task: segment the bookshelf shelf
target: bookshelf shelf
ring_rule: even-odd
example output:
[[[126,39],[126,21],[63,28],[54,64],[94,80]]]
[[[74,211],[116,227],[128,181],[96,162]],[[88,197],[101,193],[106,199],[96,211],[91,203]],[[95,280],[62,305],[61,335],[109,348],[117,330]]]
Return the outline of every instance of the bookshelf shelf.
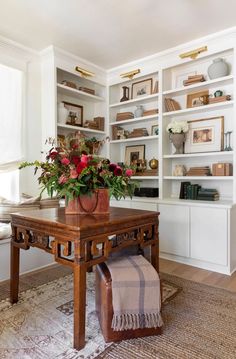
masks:
[[[153,136],[147,136],[131,138],[124,139],[118,140],[113,140],[109,142],[112,144],[116,144],[120,143],[133,142],[143,140],[141,141],[146,140],[144,141],[155,140],[159,138],[158,134]]]
[[[69,125],[63,124],[57,124],[57,127],[65,130],[71,131],[71,130],[84,132],[96,134],[101,134],[105,135],[107,133],[104,131],[96,130],[88,128],[76,126]]]
[[[164,176],[164,179],[167,180],[183,180],[187,181],[194,180],[205,180],[212,181],[216,180],[225,181],[233,181],[233,176]]]
[[[157,93],[155,94],[154,94],[146,96],[141,96],[137,98],[133,99],[127,101],[114,103],[109,105],[110,108],[118,107],[122,107],[135,104],[140,102],[144,102],[152,101],[158,98],[159,94]]]
[[[87,101],[94,102],[99,102],[104,101],[106,100],[102,97],[90,94],[87,93],[61,84],[57,84],[58,92],[59,93],[63,95],[71,96],[71,97],[83,99]]]
[[[151,120],[156,119],[158,119],[159,115],[157,113],[156,115],[152,115],[148,116],[139,117],[132,119],[125,120],[121,121],[116,121],[110,122],[110,126],[114,126],[114,125],[118,126],[122,124],[126,124],[129,125],[131,123],[142,122]]]
[[[196,107],[183,109],[181,110],[166,112],[163,113],[163,116],[168,117],[173,116],[177,116],[185,114],[201,112],[212,110],[214,110],[226,108],[233,106],[234,102],[233,100],[229,100],[231,101],[218,102],[220,103],[206,105],[202,106],[198,106]]]
[[[200,153],[182,154],[178,154],[164,155],[163,158],[166,159],[184,158],[188,158],[203,157],[209,156],[210,157],[217,157],[232,156],[234,152],[232,151],[222,151],[220,152],[204,152]]]
[[[141,180],[155,180],[159,179],[159,176],[132,176],[132,179],[143,181]]]
[[[233,81],[234,77],[231,75],[220,78],[211,80],[210,80],[191,85],[185,87],[181,87],[165,91],[163,91],[163,95],[184,95],[189,93],[194,92],[195,89],[200,91],[202,89],[211,87],[211,85],[215,85],[213,86],[220,85],[224,85],[229,83]]]

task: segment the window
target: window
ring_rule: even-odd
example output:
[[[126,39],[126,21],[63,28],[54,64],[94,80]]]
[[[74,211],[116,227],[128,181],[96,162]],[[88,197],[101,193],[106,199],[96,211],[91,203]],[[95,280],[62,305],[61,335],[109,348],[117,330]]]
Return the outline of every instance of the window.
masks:
[[[19,161],[21,161],[23,157],[22,135],[23,113],[22,99],[23,91],[23,72],[0,64],[0,196],[9,199],[18,201],[19,195],[19,174],[17,169]]]

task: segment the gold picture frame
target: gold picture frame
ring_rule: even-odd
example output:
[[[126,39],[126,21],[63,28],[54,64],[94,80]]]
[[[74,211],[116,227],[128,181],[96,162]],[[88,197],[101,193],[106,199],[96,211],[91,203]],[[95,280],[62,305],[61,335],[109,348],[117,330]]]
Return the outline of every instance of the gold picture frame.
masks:
[[[153,79],[151,78],[136,82],[132,84],[131,93],[131,98],[134,99],[143,96],[147,96],[152,94],[153,86]]]
[[[204,90],[195,93],[191,93],[187,95],[187,108],[189,108],[201,106],[208,104],[209,92],[209,90]]]
[[[138,161],[140,160],[144,160],[145,158],[145,145],[138,145],[136,146],[126,146],[125,151],[125,164],[128,165],[137,165]]]
[[[224,147],[223,139],[224,133],[224,116],[219,116],[217,117],[207,118],[198,120],[188,121],[189,127],[189,131],[187,132],[186,139],[184,147],[184,153],[216,152],[222,151]]]

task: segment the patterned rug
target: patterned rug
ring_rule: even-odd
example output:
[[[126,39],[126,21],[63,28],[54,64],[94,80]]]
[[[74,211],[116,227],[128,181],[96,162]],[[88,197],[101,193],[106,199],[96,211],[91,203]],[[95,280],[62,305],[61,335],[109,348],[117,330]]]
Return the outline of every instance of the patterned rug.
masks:
[[[236,294],[220,289],[171,276],[165,275],[161,277],[171,280],[174,285],[181,286],[182,290],[168,305],[163,307],[162,316],[165,324],[162,336],[148,337],[124,341],[119,343],[113,344],[101,354],[96,359],[236,359]]]
[[[0,303],[0,359],[91,359],[96,357],[112,344],[105,344],[101,334],[95,308],[94,274],[89,272],[87,283],[87,310],[86,344],[85,348],[79,352],[72,349],[73,317],[73,304],[72,297],[73,279],[72,275],[66,276],[49,283],[21,293],[19,302],[12,306],[7,299]],[[165,304],[180,291],[179,287],[167,281],[163,281],[163,300]]]

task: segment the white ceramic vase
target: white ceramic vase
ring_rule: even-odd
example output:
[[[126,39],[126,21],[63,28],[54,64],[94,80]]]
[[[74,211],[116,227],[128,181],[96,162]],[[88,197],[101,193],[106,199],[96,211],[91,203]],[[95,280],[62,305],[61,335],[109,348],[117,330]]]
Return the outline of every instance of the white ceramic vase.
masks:
[[[227,76],[229,73],[229,68],[227,63],[221,58],[217,58],[215,59],[214,59],[212,64],[208,67],[208,74],[210,79],[215,79],[221,77]]]
[[[64,103],[62,102],[61,101],[58,105],[58,123],[63,124],[65,124],[66,123],[69,112],[64,106]]]

